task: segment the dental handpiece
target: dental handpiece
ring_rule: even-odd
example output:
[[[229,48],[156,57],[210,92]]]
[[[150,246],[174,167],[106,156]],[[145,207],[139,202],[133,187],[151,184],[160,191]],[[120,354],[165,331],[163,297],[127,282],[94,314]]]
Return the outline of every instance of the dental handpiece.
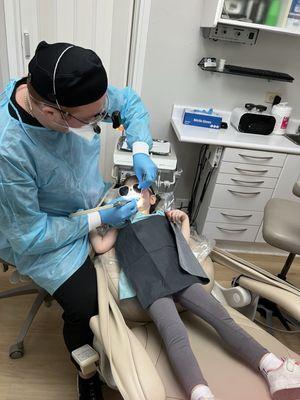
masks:
[[[120,200],[112,204],[108,204],[103,206],[98,206],[94,208],[91,209],[78,211],[70,214],[70,217],[84,215],[99,211],[113,208],[117,207],[121,207],[129,203],[132,200]]]

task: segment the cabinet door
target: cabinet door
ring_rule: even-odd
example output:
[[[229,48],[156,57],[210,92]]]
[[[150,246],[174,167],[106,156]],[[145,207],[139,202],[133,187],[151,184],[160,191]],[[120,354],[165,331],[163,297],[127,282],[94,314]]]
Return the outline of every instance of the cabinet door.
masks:
[[[296,181],[300,179],[300,156],[294,155],[288,155],[280,175],[272,197],[281,198],[300,202],[300,198],[292,194],[292,190],[294,185]]]

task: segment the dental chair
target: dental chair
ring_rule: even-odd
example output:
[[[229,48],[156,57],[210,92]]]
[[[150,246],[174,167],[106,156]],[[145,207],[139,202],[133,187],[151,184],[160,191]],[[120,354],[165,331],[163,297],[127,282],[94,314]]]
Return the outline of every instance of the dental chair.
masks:
[[[163,344],[154,324],[135,298],[120,301],[118,297],[119,268],[114,249],[93,259],[97,275],[99,314],[91,318],[90,326],[94,334],[94,352],[82,348],[82,369],[88,372],[97,369],[102,379],[110,387],[119,391],[124,400],[188,400],[171,369]],[[289,356],[300,361],[300,357],[253,322],[256,314],[259,297],[264,297],[276,303],[296,320],[300,322],[300,290],[262,269],[222,250],[215,248],[204,260],[198,258],[210,279],[210,283],[204,287],[223,304],[234,320],[258,341],[272,352],[281,357]],[[271,400],[267,384],[259,372],[253,370],[226,349],[214,329],[197,316],[179,307],[182,319],[187,329],[194,353],[213,392],[219,400]],[[116,182],[122,180],[130,168],[130,154],[127,159],[124,154],[115,149],[113,175]],[[217,263],[235,272],[237,276],[232,283],[232,287],[225,289],[214,279],[214,270]],[[166,188],[172,188],[176,180],[176,163],[168,168],[174,179],[167,180]],[[165,172],[166,158],[155,160],[159,168],[161,182]],[[190,245],[196,256],[199,242],[192,239]],[[176,157],[172,149],[170,161]]]
[[[0,292],[0,299],[31,294],[37,294],[37,295],[21,327],[20,331],[14,344],[11,345],[9,349],[9,354],[10,358],[14,359],[18,359],[24,357],[24,340],[33,321],[43,302],[48,308],[51,304],[51,296],[43,289],[38,286],[33,282],[29,279],[20,275],[16,269],[12,274],[11,279],[10,279],[12,283],[17,283],[19,282],[30,281],[24,285],[16,287],[16,288]],[[2,264],[4,273],[8,271],[10,266],[16,268],[11,265],[0,259],[0,264]]]
[[[99,372],[105,382],[112,388],[119,390],[124,400],[187,400],[186,396],[179,385],[170,366],[161,340],[149,316],[139,305],[136,299],[118,300],[119,267],[113,250],[94,259],[97,275],[99,298],[99,315],[90,319],[90,326],[95,335],[94,348],[100,354]],[[288,355],[300,361],[300,357],[253,322],[259,296],[263,296],[279,303],[282,308],[300,322],[300,293],[298,289],[252,264],[216,248],[204,262],[204,268],[211,281],[205,288],[221,301],[235,321],[264,346],[277,355],[283,357]],[[187,329],[193,350],[205,375],[215,395],[221,400],[271,400],[267,385],[260,373],[252,370],[225,348],[216,332],[202,320],[191,313],[181,309],[181,317]],[[216,262],[233,270],[239,275],[232,288],[224,289],[214,280],[214,270]],[[192,250],[195,244],[191,243]]]

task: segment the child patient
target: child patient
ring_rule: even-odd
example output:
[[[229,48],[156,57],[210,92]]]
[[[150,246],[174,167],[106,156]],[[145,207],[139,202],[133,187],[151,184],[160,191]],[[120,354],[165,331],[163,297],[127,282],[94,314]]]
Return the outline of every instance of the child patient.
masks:
[[[121,269],[119,292],[120,299],[136,296],[143,308],[148,310],[164,342],[170,362],[177,377],[191,400],[211,400],[215,399],[191,349],[186,329],[175,306],[175,301],[213,326],[227,346],[253,368],[260,371],[266,379],[273,398],[277,400],[300,400],[300,364],[291,359],[280,359],[263,347],[235,323],[223,306],[202,287],[208,280],[204,274],[197,276],[186,271],[182,264],[182,259],[179,255],[178,239],[172,226],[173,223],[180,225],[181,233],[186,241],[189,242],[190,234],[189,217],[181,210],[173,210],[166,213],[155,210],[157,197],[152,189],[139,190],[137,177],[129,177],[119,191],[120,195],[138,198],[138,212],[127,225],[119,230],[111,229],[102,237],[94,230],[90,235],[92,246],[97,253],[103,253],[115,246]]]

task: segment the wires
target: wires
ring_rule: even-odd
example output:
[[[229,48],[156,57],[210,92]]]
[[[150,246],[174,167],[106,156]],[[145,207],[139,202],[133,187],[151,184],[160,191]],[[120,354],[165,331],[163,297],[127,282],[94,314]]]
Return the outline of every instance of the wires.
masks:
[[[208,146],[209,145],[202,145],[200,149],[197,166],[192,188],[192,192],[191,199],[188,206],[188,212],[190,217],[192,217],[192,215],[195,204],[197,193],[200,181],[201,174],[204,168],[206,159],[205,160],[205,156]]]
[[[188,206],[188,213],[190,217],[191,225],[195,223],[197,217],[208,187],[211,180],[211,178],[216,167],[212,167],[207,174],[204,183],[202,177],[204,173],[205,168],[208,163],[207,156],[206,156],[209,145],[203,145],[200,150],[197,167],[193,183],[191,199]],[[201,194],[199,190],[201,184],[203,184]],[[199,198],[198,202],[196,203],[197,198]]]

